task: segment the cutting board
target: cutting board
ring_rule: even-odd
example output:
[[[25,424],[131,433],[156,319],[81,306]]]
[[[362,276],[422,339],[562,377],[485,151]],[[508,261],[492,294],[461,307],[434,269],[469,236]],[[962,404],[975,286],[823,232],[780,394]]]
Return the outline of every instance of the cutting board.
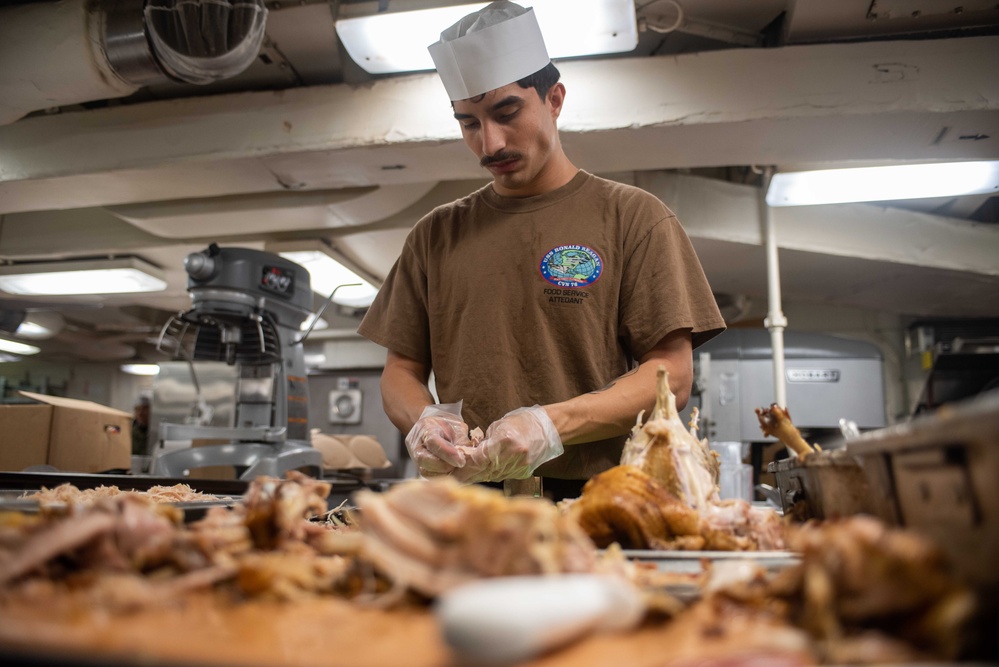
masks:
[[[385,610],[366,608],[336,598],[312,599],[290,603],[255,601],[233,604],[220,601],[208,594],[188,597],[182,604],[114,615],[41,605],[29,608],[0,601],[0,662],[7,665],[22,662],[24,657],[44,658],[46,665],[79,664],[80,659],[110,667],[127,664],[268,667],[319,665],[330,667],[455,667],[455,658],[441,638],[433,613],[429,609]],[[726,656],[729,665],[733,650],[740,655],[769,656],[767,665],[811,664],[800,656],[776,655],[765,646],[769,633],[757,627],[726,643],[723,632],[708,637],[682,619],[675,622],[657,621],[625,634],[596,634],[577,643],[524,664],[533,667],[592,667],[614,665],[634,667],[703,664],[704,658]]]

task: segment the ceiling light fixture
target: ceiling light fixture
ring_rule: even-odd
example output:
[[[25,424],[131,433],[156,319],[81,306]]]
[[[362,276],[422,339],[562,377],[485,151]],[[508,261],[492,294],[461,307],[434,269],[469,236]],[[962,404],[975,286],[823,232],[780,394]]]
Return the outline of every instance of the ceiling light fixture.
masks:
[[[75,260],[56,262],[28,263],[0,266],[0,290],[11,294],[26,295],[81,295],[149,292],[166,290],[167,285],[159,269],[136,257]]]
[[[488,4],[484,2],[412,11],[386,12],[368,16],[341,19],[336,22],[336,32],[351,58],[369,73],[380,74],[435,69],[427,47],[438,40],[442,31],[468,14],[483,8]],[[566,58],[633,51],[639,41],[633,0],[534,0],[532,4],[550,56],[554,58]]]
[[[308,241],[299,243],[268,245],[266,249],[302,266],[309,272],[311,289],[323,297],[328,297],[337,289],[333,302],[347,307],[364,308],[370,306],[378,290],[372,281],[362,276],[356,267],[346,267],[344,258],[334,256],[335,251],[324,243],[317,241]]]
[[[0,351],[21,355],[32,355],[40,352],[40,348],[34,346],[10,340],[4,338],[0,338]]]
[[[773,207],[827,204],[854,202],[898,200],[994,193],[999,193],[999,161],[975,161],[944,163],[917,164],[778,173],[773,176],[766,197],[766,203]]]
[[[30,339],[40,339],[49,338],[54,334],[49,329],[37,323],[26,320],[18,326],[15,333],[19,336]]]
[[[16,330],[16,336],[31,340],[39,340],[50,339],[59,333],[65,327],[65,320],[59,313],[49,311],[29,312]]]
[[[154,376],[159,374],[160,368],[158,364],[123,364],[120,368],[122,372],[133,375],[146,376]]]
[[[300,331],[323,330],[329,328],[329,324],[325,319],[317,317],[315,313],[310,313],[300,326]]]

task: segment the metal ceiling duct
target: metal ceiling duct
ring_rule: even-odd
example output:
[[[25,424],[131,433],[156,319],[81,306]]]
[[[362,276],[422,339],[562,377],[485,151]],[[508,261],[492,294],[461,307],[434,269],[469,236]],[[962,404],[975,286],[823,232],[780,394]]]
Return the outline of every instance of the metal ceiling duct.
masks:
[[[163,71],[174,79],[193,84],[205,84],[235,76],[247,68],[255,59],[263,40],[267,13],[262,0],[146,0],[142,15],[153,54]]]
[[[32,112],[91,101],[118,98],[133,94],[140,86],[171,80],[202,84],[236,76],[253,62],[263,40],[267,12],[261,0],[61,0],[54,2],[27,3],[0,9],[0,124],[9,124]]]

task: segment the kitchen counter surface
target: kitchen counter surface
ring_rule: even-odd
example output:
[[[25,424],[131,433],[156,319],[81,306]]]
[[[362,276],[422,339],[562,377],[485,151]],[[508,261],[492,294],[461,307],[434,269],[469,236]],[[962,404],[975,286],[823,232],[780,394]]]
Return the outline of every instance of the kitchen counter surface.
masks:
[[[434,616],[429,609],[383,610],[361,606],[336,598],[311,599],[289,603],[254,601],[237,603],[221,602],[209,595],[189,596],[183,603],[118,614],[49,606],[14,607],[0,600],[0,657],[7,664],[71,665],[134,665],[281,667],[307,665],[366,667],[440,667],[461,665],[441,638]],[[704,660],[725,655],[731,659],[734,646],[738,655],[764,658],[771,665],[810,664],[809,658],[765,648],[774,641],[763,632],[740,632],[738,624],[711,637],[690,626],[691,621],[648,622],[637,630],[623,634],[593,634],[580,641],[525,664],[535,667],[580,667],[616,665],[639,667],[722,664]],[[743,636],[737,642],[725,641],[728,630]]]

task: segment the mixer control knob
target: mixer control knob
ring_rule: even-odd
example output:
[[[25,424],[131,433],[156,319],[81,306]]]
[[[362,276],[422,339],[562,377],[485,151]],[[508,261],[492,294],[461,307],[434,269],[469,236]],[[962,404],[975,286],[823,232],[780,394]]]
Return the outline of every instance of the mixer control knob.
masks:
[[[210,278],[214,275],[216,268],[216,260],[203,252],[189,254],[184,261],[184,266],[187,273],[195,280],[206,280]]]

